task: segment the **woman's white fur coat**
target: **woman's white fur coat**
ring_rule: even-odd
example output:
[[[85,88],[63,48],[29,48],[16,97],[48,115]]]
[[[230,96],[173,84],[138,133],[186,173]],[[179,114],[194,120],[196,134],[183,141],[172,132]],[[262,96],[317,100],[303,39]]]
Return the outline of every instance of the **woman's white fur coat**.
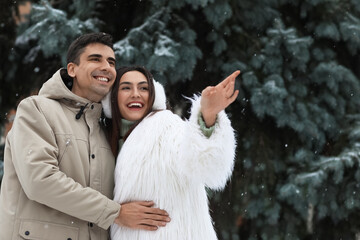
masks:
[[[200,97],[193,101],[190,119],[186,122],[168,110],[159,111],[146,117],[131,133],[122,147],[116,161],[114,200],[121,203],[132,201],[139,201],[150,200],[155,202],[155,206],[168,211],[171,221],[165,227],[161,227],[156,231],[136,230],[118,226],[114,223],[111,227],[111,240],[118,240],[197,240],[213,240],[217,239],[209,212],[207,195],[205,187],[217,190],[224,188],[232,172],[234,163],[236,142],[235,143],[234,131],[229,120],[224,111],[220,112],[212,135],[208,138],[204,136],[198,123],[198,118],[200,111]]]

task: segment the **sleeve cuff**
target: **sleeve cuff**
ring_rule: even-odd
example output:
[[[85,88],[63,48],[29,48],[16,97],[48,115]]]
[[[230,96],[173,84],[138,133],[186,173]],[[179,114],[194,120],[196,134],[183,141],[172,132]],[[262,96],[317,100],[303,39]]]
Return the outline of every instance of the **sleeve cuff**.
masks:
[[[215,128],[215,123],[214,125],[210,127],[206,127],[206,125],[202,115],[201,112],[200,112],[198,116],[198,123],[200,127],[201,132],[208,138],[211,136]]]
[[[110,227],[111,224],[113,224],[116,218],[119,214],[121,206],[117,203],[116,202],[109,199],[107,205],[106,205],[103,213],[97,224],[100,227],[106,230]]]

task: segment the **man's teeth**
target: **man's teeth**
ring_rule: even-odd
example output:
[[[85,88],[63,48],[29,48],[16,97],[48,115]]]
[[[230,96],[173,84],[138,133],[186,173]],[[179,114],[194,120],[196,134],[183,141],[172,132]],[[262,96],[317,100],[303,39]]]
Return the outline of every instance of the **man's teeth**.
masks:
[[[128,104],[128,107],[140,107],[144,106],[140,103],[132,103]]]
[[[108,78],[102,77],[97,77],[97,80],[105,82],[108,82],[109,81]]]

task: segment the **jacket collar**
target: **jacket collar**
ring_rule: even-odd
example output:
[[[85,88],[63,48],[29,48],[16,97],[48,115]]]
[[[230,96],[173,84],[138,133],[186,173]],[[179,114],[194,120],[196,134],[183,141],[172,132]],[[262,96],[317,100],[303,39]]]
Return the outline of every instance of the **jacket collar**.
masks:
[[[96,116],[100,117],[102,108],[101,103],[96,103],[75,94],[71,91],[73,80],[67,73],[66,69],[62,68],[57,71],[49,80],[45,82],[39,92],[39,95],[51,99],[56,100],[61,102],[69,108],[72,108],[75,113],[81,116],[83,114],[90,108]],[[78,113],[82,108],[82,113],[80,114]]]

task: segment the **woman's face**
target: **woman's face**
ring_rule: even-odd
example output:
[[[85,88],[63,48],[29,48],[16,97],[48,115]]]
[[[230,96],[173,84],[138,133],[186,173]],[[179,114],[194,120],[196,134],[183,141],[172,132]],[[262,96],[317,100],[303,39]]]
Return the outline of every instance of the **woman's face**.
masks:
[[[119,110],[123,118],[127,120],[134,121],[141,119],[146,113],[147,107],[148,109],[149,89],[147,79],[141,72],[135,71],[129,71],[124,74],[121,78],[119,83],[118,96],[118,102]]]

